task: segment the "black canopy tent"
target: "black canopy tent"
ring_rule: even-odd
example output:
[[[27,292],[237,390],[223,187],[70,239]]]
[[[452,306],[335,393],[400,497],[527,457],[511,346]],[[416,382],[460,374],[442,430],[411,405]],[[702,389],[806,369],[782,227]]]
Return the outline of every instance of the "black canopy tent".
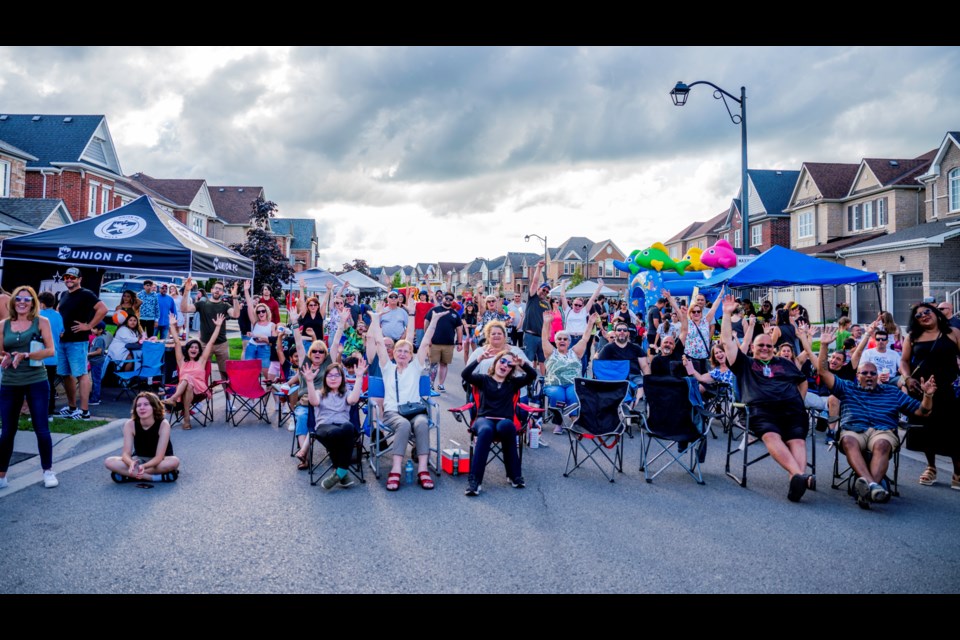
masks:
[[[87,288],[98,291],[102,274],[106,271],[141,271],[153,274],[187,274],[206,277],[240,279],[253,279],[254,266],[252,261],[195,232],[158,207],[151,198],[143,196],[129,204],[101,215],[49,230],[3,240],[0,251],[3,262],[3,286],[8,290],[24,283],[36,287],[41,280],[60,274],[72,266],[80,268]]]

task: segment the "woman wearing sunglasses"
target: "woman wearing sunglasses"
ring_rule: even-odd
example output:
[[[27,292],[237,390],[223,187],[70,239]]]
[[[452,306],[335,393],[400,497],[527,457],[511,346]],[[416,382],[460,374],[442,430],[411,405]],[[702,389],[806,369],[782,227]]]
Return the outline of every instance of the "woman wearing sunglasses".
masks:
[[[561,308],[565,316],[565,327],[570,336],[571,343],[576,345],[584,335],[588,333],[588,319],[590,314],[603,286],[603,278],[598,278],[597,288],[587,302],[580,297],[574,298],[572,305],[568,303],[564,290],[560,291]],[[581,359],[581,375],[585,377],[589,361],[590,348],[588,342]]]
[[[18,427],[20,411],[25,399],[30,409],[32,425],[36,435],[43,473],[44,487],[55,488],[59,483],[52,469],[52,442],[48,425],[48,407],[49,385],[43,360],[54,355],[54,344],[49,321],[40,315],[39,301],[34,290],[28,286],[19,286],[13,292],[7,305],[8,319],[0,321],[2,383],[0,381],[0,417],[2,424],[0,435],[0,490],[8,485],[6,476]]]
[[[580,376],[581,360],[589,341],[589,333],[584,335],[576,344],[572,344],[569,333],[564,330],[558,331],[554,337],[556,348],[547,340],[549,328],[554,318],[554,312],[546,312],[543,316],[544,320],[542,336],[546,370],[544,384],[544,394],[548,397],[550,406],[555,407],[562,401],[568,408],[576,402],[574,383],[575,378]],[[554,434],[563,434],[561,417],[555,413],[554,418],[555,429]],[[587,322],[592,326],[599,314],[591,314]]]
[[[250,359],[260,359],[262,368],[261,376],[267,379],[270,366],[270,347],[271,339],[275,344],[278,333],[276,325],[272,320],[271,310],[268,305],[262,302],[254,303],[251,296],[250,288],[251,284],[248,279],[244,283],[244,293],[248,315],[251,322],[250,343],[248,347],[248,354]]]
[[[935,377],[937,390],[933,398],[933,410],[929,417],[921,421],[924,427],[907,431],[906,445],[909,450],[922,452],[928,461],[919,479],[920,484],[930,486],[937,482],[936,454],[951,457],[954,466],[951,488],[960,491],[960,430],[957,423],[960,406],[953,384],[960,373],[957,358],[960,353],[960,329],[951,327],[945,315],[933,303],[921,303],[913,307],[900,363],[901,385],[908,394],[917,399],[923,399],[919,380]]]
[[[478,389],[480,401],[473,427],[476,437],[466,493],[470,497],[479,495],[490,447],[494,439],[498,439],[503,443],[504,463],[511,485],[515,488],[524,488],[525,484],[521,471],[516,440],[517,436],[514,420],[515,411],[514,398],[519,390],[536,380],[537,372],[533,367],[508,349],[497,352],[488,349],[462,371],[462,379]],[[487,374],[475,373],[479,363],[488,360],[494,361]],[[514,376],[516,369],[522,369],[524,376]]]

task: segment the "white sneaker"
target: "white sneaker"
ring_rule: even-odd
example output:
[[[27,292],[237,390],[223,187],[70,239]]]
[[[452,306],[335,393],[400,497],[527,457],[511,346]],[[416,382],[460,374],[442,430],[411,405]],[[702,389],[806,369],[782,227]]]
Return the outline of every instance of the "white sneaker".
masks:
[[[7,487],[9,483],[6,477],[2,477],[4,478],[0,478],[0,489],[3,489]]]
[[[43,481],[45,488],[53,488],[58,486],[59,482],[55,474],[52,470],[45,470],[43,473]]]

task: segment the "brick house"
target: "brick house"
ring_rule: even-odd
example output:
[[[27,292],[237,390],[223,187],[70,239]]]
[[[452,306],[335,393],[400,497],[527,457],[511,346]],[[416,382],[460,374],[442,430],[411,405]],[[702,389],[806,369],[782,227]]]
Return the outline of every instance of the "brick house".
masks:
[[[628,283],[627,274],[619,271],[613,264],[615,260],[624,261],[626,256],[612,240],[608,239],[596,243],[587,237],[570,237],[558,247],[549,249],[550,262],[547,268],[546,278],[553,287],[562,282],[569,282],[574,274],[578,271],[582,274],[584,279],[594,279],[603,277],[606,286],[619,292],[625,291]],[[535,265],[536,260],[532,260],[531,266]]]
[[[271,230],[280,242],[289,248],[287,254],[296,272],[303,271],[317,267],[318,247],[318,237],[316,227],[316,221],[312,218],[273,218],[270,222]]]
[[[949,298],[956,304],[960,295],[960,132],[947,132],[938,149],[915,160],[927,160],[922,172],[912,169],[909,176],[922,188],[913,207],[904,206],[904,215],[889,215],[899,226],[896,230],[846,249],[837,251],[837,255],[848,266],[877,272],[881,279],[881,301],[883,308],[892,312],[898,324],[908,325],[910,306],[928,296],[941,300]],[[868,322],[876,314],[877,302],[869,292],[857,290],[851,303],[851,310],[857,322]]]
[[[761,253],[775,245],[790,248],[790,215],[784,212],[800,171],[784,170],[760,170],[754,169],[747,172],[750,235],[749,244],[752,253]],[[736,198],[732,201],[725,221],[713,230],[720,238],[727,240],[734,248],[740,248],[742,241],[741,195],[738,191]]]
[[[668,250],[670,256],[677,262],[692,248],[706,249],[716,243],[721,237],[720,228],[726,221],[729,214],[729,209],[723,211],[706,221],[694,222],[664,243]]]
[[[23,198],[62,199],[71,219],[80,220],[109,211],[133,199],[135,194],[126,192],[122,183],[122,172],[105,116],[101,115],[74,116],[68,115],[45,115],[0,114],[0,139],[7,144],[32,156],[25,164],[23,180]],[[19,178],[13,175],[11,166],[11,193]]]
[[[226,246],[235,243],[243,243],[246,239],[246,234],[251,226],[251,203],[261,196],[266,201],[263,187],[257,186],[208,186],[208,192],[216,215],[214,219],[208,220],[208,237],[216,239]],[[286,244],[283,240],[281,250],[288,256]]]
[[[219,230],[216,225],[210,225],[210,221],[217,218],[206,181],[202,179],[158,179],[141,172],[128,176],[128,184],[133,188],[149,196],[144,187],[155,194],[159,194],[164,202],[170,207],[170,213],[179,221],[197,233],[215,240],[223,241],[215,235]]]

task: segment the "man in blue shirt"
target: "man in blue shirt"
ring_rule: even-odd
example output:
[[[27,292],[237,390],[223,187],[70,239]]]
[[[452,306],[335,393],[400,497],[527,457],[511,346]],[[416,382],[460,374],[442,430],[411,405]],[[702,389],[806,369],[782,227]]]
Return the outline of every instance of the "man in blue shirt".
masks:
[[[156,323],[159,317],[159,295],[155,288],[155,283],[151,280],[145,280],[143,284],[143,290],[137,293],[137,298],[142,301],[139,311],[140,317],[140,323],[147,338],[153,336]]]
[[[168,284],[160,284],[157,300],[158,304],[157,331],[157,337],[162,340],[166,339],[170,328],[170,314],[176,314],[176,303],[172,297],[167,293],[168,288]]]
[[[858,505],[868,508],[870,502],[886,502],[890,493],[880,484],[885,476],[891,454],[900,446],[897,430],[899,413],[924,417],[932,412],[932,399],[936,389],[935,377],[920,381],[924,399],[920,403],[893,385],[880,384],[876,365],[871,362],[862,362],[857,371],[856,381],[847,381],[833,374],[827,366],[826,348],[836,339],[836,329],[824,329],[821,335],[820,353],[817,362],[821,382],[841,401],[841,414],[839,443],[851,467],[858,477],[855,483]],[[867,450],[871,453],[871,459],[868,465],[864,454]]]

